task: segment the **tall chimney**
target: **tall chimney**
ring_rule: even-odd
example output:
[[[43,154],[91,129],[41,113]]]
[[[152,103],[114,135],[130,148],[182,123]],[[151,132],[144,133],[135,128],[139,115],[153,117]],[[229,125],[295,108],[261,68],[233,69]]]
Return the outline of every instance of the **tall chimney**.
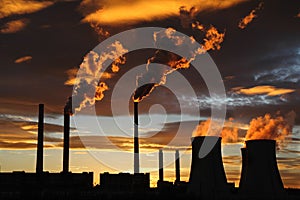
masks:
[[[160,148],[159,153],[159,181],[163,181],[164,177],[164,173],[163,160],[163,152]]]
[[[69,146],[70,128],[70,114],[67,107],[65,107],[64,110],[64,138],[63,155],[63,173],[68,173],[69,171]]]
[[[222,195],[228,193],[228,189],[226,176],[222,160],[221,151],[221,137],[211,136],[199,136],[193,138],[192,143],[192,160],[190,174],[189,185],[188,192],[193,195],[198,196],[209,199],[213,198],[219,195]],[[215,145],[212,149],[205,157],[201,158],[199,156],[199,152],[202,145]]]
[[[175,154],[176,164],[176,178],[175,182],[180,182],[180,163],[179,150],[176,150]]]
[[[138,102],[134,102],[134,174],[139,173],[140,169],[139,168],[139,146],[138,129]]]
[[[44,128],[44,104],[39,104],[39,108],[38,123],[38,134],[37,151],[36,169],[36,173],[42,173],[43,171],[43,146]]]
[[[242,158],[247,160],[243,161],[243,165],[242,169],[245,168],[243,174],[243,169],[242,172],[240,190],[240,194],[251,195],[258,195],[256,194],[272,196],[274,195],[283,194],[284,188],[278,168],[276,158],[276,140],[247,140],[246,143],[246,155]]]

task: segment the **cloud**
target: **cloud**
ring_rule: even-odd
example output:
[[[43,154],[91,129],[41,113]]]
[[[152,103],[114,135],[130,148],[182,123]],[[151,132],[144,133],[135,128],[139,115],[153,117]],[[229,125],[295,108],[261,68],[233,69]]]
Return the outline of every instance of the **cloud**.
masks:
[[[258,11],[262,10],[263,8],[264,3],[262,1],[256,8],[249,13],[250,14],[246,16],[242,19],[241,20],[238,25],[239,28],[244,29],[246,28],[248,24],[252,22],[254,18],[255,18],[259,15],[257,15]]]
[[[20,20],[15,20],[8,22],[0,29],[0,33],[7,34],[14,33],[18,32],[22,30],[28,25],[29,21],[28,19],[18,19]]]
[[[254,77],[255,81],[264,82],[268,82],[272,83],[272,82],[276,83],[281,82],[286,82],[299,83],[300,81],[300,69],[299,71],[300,66],[296,64],[294,65],[276,68],[271,70],[260,72],[254,75]]]
[[[164,19],[171,16],[180,16],[180,8],[191,8],[193,7],[199,11],[202,11],[216,9],[223,9],[245,1],[241,0],[224,0],[210,1],[202,0],[180,1],[167,0],[162,3],[161,1],[157,0],[149,1],[145,0],[137,1],[131,1],[129,5],[127,1],[120,1],[122,0],[110,1],[106,0],[99,2],[101,1],[84,0],[81,4],[80,9],[85,17],[83,20],[85,22],[92,22],[99,23],[103,25],[107,25],[116,26],[122,24],[135,24],[139,22],[146,21],[150,21],[155,20]]]
[[[196,98],[192,98],[184,96],[181,97],[181,101],[187,102],[186,103],[187,107],[200,106],[200,109],[209,109],[213,106],[218,107],[225,104],[228,108],[247,107],[252,107],[270,105],[276,105],[280,104],[284,102],[282,99],[273,97],[272,96],[264,95],[247,96],[243,94],[231,93],[230,93],[225,97],[227,98],[220,98],[219,96],[213,95],[212,96],[202,95]]]
[[[25,56],[18,58],[13,62],[17,64],[30,61],[32,60],[32,56]]]
[[[43,9],[53,4],[53,2],[49,1],[44,1],[26,0],[1,0],[0,3],[0,19],[6,17],[13,15],[26,14],[33,13]]]
[[[273,86],[265,85],[260,85],[262,86],[257,86],[250,88],[234,88],[231,90],[239,94],[252,95],[260,95],[265,94],[269,96],[273,96],[282,95],[294,92],[296,91],[294,89],[278,88],[277,88]]]

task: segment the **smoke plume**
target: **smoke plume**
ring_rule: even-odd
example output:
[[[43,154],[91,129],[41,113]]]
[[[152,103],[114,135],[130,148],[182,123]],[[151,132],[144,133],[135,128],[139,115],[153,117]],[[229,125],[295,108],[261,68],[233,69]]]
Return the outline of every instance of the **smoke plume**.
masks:
[[[265,116],[261,116],[253,119],[250,123],[250,125],[246,135],[246,140],[265,139],[277,140],[279,144],[283,142],[283,141],[291,132],[295,117],[295,113],[293,111],[289,113],[288,113],[285,118],[282,116],[277,116],[273,117],[269,114],[265,114]]]
[[[238,128],[233,126],[232,121],[232,120],[229,121],[228,126],[222,128],[222,130],[221,134],[216,130],[221,130],[217,127],[220,126],[215,122],[213,123],[210,118],[205,121],[202,121],[194,130],[192,134],[193,137],[200,136],[218,136],[222,137],[222,143],[230,143],[237,142],[238,140]],[[210,127],[212,131],[208,132],[208,131]]]
[[[73,108],[75,111],[79,111],[87,106],[94,105],[96,101],[101,101],[104,97],[104,92],[109,89],[108,85],[104,81],[99,82],[98,78],[104,79],[108,79],[112,77],[108,72],[103,71],[103,63],[113,61],[111,67],[111,73],[117,73],[119,70],[119,65],[126,63],[126,58],[122,55],[128,52],[119,41],[115,41],[111,46],[107,47],[106,51],[102,51],[99,55],[97,52],[93,51],[90,52],[85,56],[75,79],[74,74],[75,76],[74,70],[69,72],[69,80],[65,83],[70,85],[75,84],[75,87],[73,91]]]
[[[167,75],[179,69],[185,69],[190,67],[190,63],[194,60],[196,56],[205,53],[209,50],[218,50],[222,47],[220,45],[224,39],[225,33],[219,33],[215,27],[211,26],[206,32],[204,42],[199,48],[195,44],[195,40],[192,36],[188,38],[177,35],[176,30],[172,28],[169,28],[164,31],[158,32],[153,35],[156,44],[159,49],[159,44],[166,44],[170,46],[170,48],[176,49],[177,48],[186,49],[186,52],[190,52],[189,53],[188,57],[184,58],[171,53],[160,50],[156,51],[155,55],[148,60],[146,67],[147,72],[137,77],[136,83],[137,89],[133,97],[134,101],[138,102],[149,96],[152,91],[157,87],[166,83],[166,79]],[[155,67],[152,63],[159,63],[163,64],[160,68]]]
[[[239,28],[244,29],[246,28],[249,23],[253,21],[253,19],[257,17],[258,16],[257,14],[261,9],[262,11],[264,3],[262,1],[256,8],[249,13],[250,14],[246,16],[242,19],[241,20],[238,25]]]

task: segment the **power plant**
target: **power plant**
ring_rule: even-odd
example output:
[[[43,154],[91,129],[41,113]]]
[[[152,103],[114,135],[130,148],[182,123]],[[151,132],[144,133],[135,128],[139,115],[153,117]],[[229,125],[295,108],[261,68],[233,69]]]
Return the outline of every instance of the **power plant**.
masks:
[[[221,149],[221,137],[216,138],[215,136],[199,136],[192,139],[192,161],[191,165],[189,185],[188,192],[196,196],[201,196],[207,198],[211,198],[217,195],[219,196],[229,194],[229,187],[226,176],[222,160]],[[204,143],[205,139],[208,142],[206,143],[214,145],[211,151],[205,157],[201,158],[199,156],[200,149]]]
[[[276,158],[276,140],[247,140],[246,143],[246,148],[241,148],[242,154],[242,169],[239,187],[240,193],[246,195],[254,195],[259,194],[269,196],[277,196],[283,194],[284,188],[278,168]]]
[[[222,160],[221,145],[222,137],[210,136],[201,136],[193,137],[191,142],[192,150],[192,155],[190,171],[189,182],[181,181],[180,172],[180,154],[179,150],[174,150],[174,168],[175,179],[174,183],[164,180],[164,154],[163,149],[159,149],[158,154],[158,169],[159,179],[157,182],[157,188],[150,188],[150,173],[140,173],[138,128],[138,102],[134,102],[134,174],[124,173],[112,174],[105,172],[100,174],[100,186],[93,186],[93,172],[74,173],[70,172],[69,167],[70,129],[70,118],[72,114],[72,106],[69,102],[64,108],[63,129],[63,169],[61,173],[50,173],[43,170],[44,115],[44,105],[39,103],[38,118],[37,149],[36,158],[36,173],[25,173],[24,171],[7,173],[0,173],[0,199],[23,199],[14,196],[22,194],[27,198],[50,199],[115,199],[133,198],[132,194],[138,194],[147,199],[161,199],[169,197],[175,199],[189,198],[192,199],[254,199],[262,197],[266,198],[281,199],[287,195],[287,189],[284,188],[278,168],[276,158],[276,140],[249,140],[245,142],[245,147],[241,149],[242,161],[242,166],[239,187],[236,189],[232,183],[228,183]],[[204,144],[211,144],[212,149],[205,157],[200,157],[199,153]],[[289,199],[297,199],[300,194],[289,194]]]

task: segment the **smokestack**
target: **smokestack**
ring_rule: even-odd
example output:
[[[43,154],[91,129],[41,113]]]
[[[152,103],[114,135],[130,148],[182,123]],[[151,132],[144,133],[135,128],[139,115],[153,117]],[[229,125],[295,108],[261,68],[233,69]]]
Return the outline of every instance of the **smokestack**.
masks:
[[[176,150],[175,154],[176,164],[176,178],[175,182],[180,182],[180,163],[179,150]]]
[[[37,151],[36,169],[36,173],[42,173],[43,171],[43,146],[44,128],[44,104],[39,104],[39,108],[38,123],[38,134]]]
[[[138,102],[134,102],[134,174],[139,173],[140,169],[139,171],[139,146],[138,129]]]
[[[72,109],[72,99],[70,96],[64,108],[64,138],[63,155],[63,173],[68,173],[69,171],[69,146],[70,128],[70,114],[71,116],[73,112]]]
[[[243,174],[243,169],[242,172],[240,190],[241,194],[252,195],[250,194],[257,195],[257,194],[270,196],[283,193],[284,187],[280,175],[277,164],[276,157],[276,140],[247,140],[246,143],[246,156],[243,157],[243,165],[242,169],[245,168]]]
[[[159,181],[163,181],[164,177],[163,161],[163,152],[160,148],[159,153]]]
[[[222,160],[221,151],[221,137],[211,136],[199,136],[193,138],[192,143],[192,160],[190,174],[189,186],[188,190],[190,194],[197,196],[201,196],[205,198],[211,198],[217,195],[221,195],[228,192],[227,180]],[[209,144],[214,146],[210,152],[206,156],[202,158],[199,157],[199,152],[201,147],[204,143],[205,140],[205,145]]]

